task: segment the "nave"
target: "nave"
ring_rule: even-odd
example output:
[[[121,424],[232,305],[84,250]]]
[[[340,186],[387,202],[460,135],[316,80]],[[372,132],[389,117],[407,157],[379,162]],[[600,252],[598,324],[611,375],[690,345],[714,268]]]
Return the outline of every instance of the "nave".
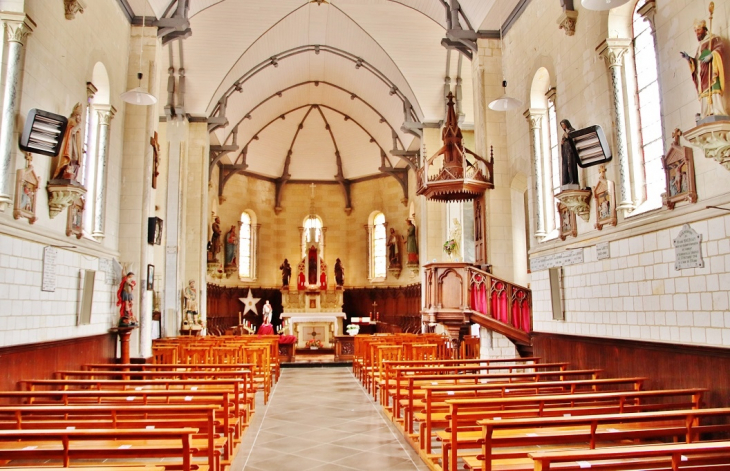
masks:
[[[268,405],[257,404],[257,413],[251,424],[231,469],[235,471],[286,471],[290,470],[335,471],[363,470],[394,471],[416,470],[424,471],[429,469],[408,446],[403,445],[390,422],[385,420],[379,409],[353,376],[351,368],[288,368],[282,370],[281,377],[274,388]]]

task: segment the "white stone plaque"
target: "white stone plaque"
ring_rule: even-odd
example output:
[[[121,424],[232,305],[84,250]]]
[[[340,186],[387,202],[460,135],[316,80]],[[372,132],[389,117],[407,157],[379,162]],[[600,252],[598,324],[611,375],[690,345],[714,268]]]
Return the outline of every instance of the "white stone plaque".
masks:
[[[690,268],[704,267],[704,263],[701,254],[701,235],[699,234],[686,223],[680,231],[678,235],[674,240],[675,254],[675,270],[680,270]]]
[[[604,243],[600,243],[596,244],[597,258],[598,260],[609,259],[610,257],[610,246],[609,242],[602,242]]]
[[[575,249],[541,257],[535,257],[530,260],[530,267],[532,272],[558,267],[572,265],[584,262],[583,249]]]
[[[56,286],[56,263],[57,251],[53,246],[44,246],[42,284],[41,291],[55,292]]]

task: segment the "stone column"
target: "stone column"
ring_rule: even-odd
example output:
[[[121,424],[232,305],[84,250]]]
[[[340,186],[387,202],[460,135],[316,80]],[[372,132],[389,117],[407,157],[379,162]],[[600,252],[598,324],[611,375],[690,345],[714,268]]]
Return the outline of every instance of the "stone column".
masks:
[[[31,33],[36,25],[31,18],[23,13],[1,12],[0,17],[8,41],[7,64],[4,91],[1,115],[2,123],[0,127],[0,211],[4,211],[6,207],[12,204],[14,190],[13,185],[13,177],[15,173],[14,152],[17,140],[14,136],[17,110],[20,99],[20,77],[23,59],[23,48],[27,35]]]
[[[98,129],[98,157],[96,161],[96,171],[95,186],[93,189],[93,206],[93,230],[92,235],[95,239],[100,240],[104,238],[104,228],[106,201],[106,175],[109,147],[110,125],[117,109],[110,105],[98,105],[94,107],[98,115],[98,120],[99,124]]]
[[[629,164],[624,94],[623,83],[623,57],[631,44],[631,39],[620,39],[608,38],[595,49],[605,60],[609,70],[612,86],[612,102],[615,119],[617,159],[619,166],[619,173],[620,201],[617,208],[627,211],[631,210],[635,207],[632,199],[631,190],[630,168]]]
[[[532,143],[532,157],[534,184],[535,204],[535,236],[543,238],[547,235],[545,228],[544,183],[542,156],[541,125],[545,112],[544,110],[527,109],[524,113],[525,118],[527,119],[529,124]]]

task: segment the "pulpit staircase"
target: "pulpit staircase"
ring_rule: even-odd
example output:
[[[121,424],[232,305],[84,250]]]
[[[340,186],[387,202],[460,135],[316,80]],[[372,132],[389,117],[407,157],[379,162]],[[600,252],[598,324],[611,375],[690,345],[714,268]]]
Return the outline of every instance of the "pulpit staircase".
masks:
[[[426,323],[444,323],[453,339],[458,339],[463,327],[472,322],[503,335],[513,342],[521,356],[532,356],[531,332],[532,328],[532,298],[530,289],[498,278],[468,263],[432,263],[424,266],[425,272],[425,305],[422,315]]]

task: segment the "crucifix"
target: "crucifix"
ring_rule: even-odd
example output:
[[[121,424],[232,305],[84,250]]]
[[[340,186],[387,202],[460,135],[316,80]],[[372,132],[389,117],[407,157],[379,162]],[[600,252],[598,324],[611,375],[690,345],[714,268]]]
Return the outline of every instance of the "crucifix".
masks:
[[[159,157],[160,149],[157,132],[154,132],[154,136],[150,138],[150,144],[153,150],[153,163],[152,184],[152,188],[155,189],[157,188],[157,178],[159,174],[158,168],[159,168],[160,161]]]
[[[313,340],[315,340],[317,335],[318,335],[314,328],[313,329],[310,335],[311,335]]]
[[[316,187],[317,186],[313,183],[310,184],[311,192],[311,198],[314,199],[314,192]]]

